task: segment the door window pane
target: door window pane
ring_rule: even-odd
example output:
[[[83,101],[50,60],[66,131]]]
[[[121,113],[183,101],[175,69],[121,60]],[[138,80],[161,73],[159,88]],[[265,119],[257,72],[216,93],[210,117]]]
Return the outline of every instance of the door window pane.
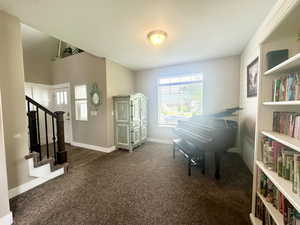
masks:
[[[78,85],[80,86],[75,86],[75,108],[76,120],[85,121],[89,120],[88,119],[88,115],[87,100],[87,86],[85,85]],[[65,95],[65,101],[67,101],[67,97]]]

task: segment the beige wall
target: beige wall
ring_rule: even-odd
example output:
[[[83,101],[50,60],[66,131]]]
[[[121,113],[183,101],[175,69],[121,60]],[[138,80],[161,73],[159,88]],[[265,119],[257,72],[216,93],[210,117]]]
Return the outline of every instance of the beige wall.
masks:
[[[1,222],[1,217],[8,216],[6,215],[10,214],[9,205],[8,192],[7,173],[6,161],[5,152],[4,136],[3,129],[2,109],[1,98],[1,92],[0,94],[0,197],[1,201],[0,208],[0,220]],[[1,16],[1,11],[0,13],[0,18]]]
[[[240,106],[245,109],[240,113],[239,121],[240,125],[239,141],[240,141],[239,145],[241,149],[243,159],[247,165],[250,171],[253,172],[254,160],[255,139],[255,135],[257,112],[257,105],[258,101],[257,97],[247,98],[247,67],[255,58],[259,56],[260,52],[260,43],[269,35],[285,16],[285,14],[291,6],[292,1],[282,0],[278,0],[277,2],[261,25],[247,45],[244,50],[241,56],[240,79]]]
[[[247,98],[247,67],[253,60],[259,56],[259,47],[258,43],[254,43],[244,51],[241,57],[240,80],[240,107],[244,108],[240,113],[239,121],[240,127],[239,138],[240,140],[239,145],[241,149],[243,159],[247,165],[250,171],[252,171],[253,165],[254,156],[255,140],[255,128],[256,124],[257,104],[257,97]]]
[[[1,12],[0,15],[0,50],[0,88],[2,92],[2,105],[4,105],[3,110],[4,132],[8,177],[9,188],[12,188],[31,180],[28,169],[28,164],[24,157],[29,151],[28,145],[27,122],[25,109],[24,88],[24,77],[23,62],[20,23],[18,19]]]
[[[71,86],[72,114],[73,141],[76,142],[104,147],[108,147],[107,138],[107,115],[106,104],[107,106],[106,97],[106,72],[105,59],[93,56],[87,53],[82,53],[61,59],[59,59],[53,62],[53,84],[57,84],[70,82]],[[93,108],[88,100],[88,121],[79,121],[75,120],[74,93],[74,86],[84,84],[91,85],[93,82],[97,83],[103,97],[103,103],[100,107],[97,116],[91,116],[90,112]]]
[[[34,54],[32,51],[28,51],[24,50],[23,52],[24,62],[24,67],[25,81],[28,82],[44,84],[52,84],[52,61],[47,57]]]
[[[107,59],[106,60],[106,70],[107,92],[107,105],[108,131],[107,129],[108,137],[107,136],[108,140],[107,139],[108,146],[113,146],[114,144],[114,134],[113,113],[113,101],[112,97],[118,95],[126,95],[134,93],[134,74],[132,71],[121,65],[113,62]]]
[[[168,140],[172,137],[172,129],[169,127],[159,127],[157,121],[157,105],[158,107],[157,98],[157,81],[160,76],[169,75],[176,75],[192,73],[202,73],[204,77],[204,113],[212,113],[225,109],[223,108],[235,107],[239,105],[239,80],[240,56],[232,56],[223,58],[199,62],[171,66],[150,70],[140,71],[136,73],[136,91],[144,94],[148,97],[149,119],[149,138]]]

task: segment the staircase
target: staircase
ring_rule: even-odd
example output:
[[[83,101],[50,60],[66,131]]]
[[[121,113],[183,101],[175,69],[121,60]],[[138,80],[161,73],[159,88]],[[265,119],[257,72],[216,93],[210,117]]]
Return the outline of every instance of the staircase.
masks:
[[[29,154],[25,156],[25,159],[29,161],[29,168],[30,176],[47,179],[51,177],[59,176],[68,170],[69,163],[68,165],[67,151],[65,150],[64,129],[64,120],[63,116],[64,112],[60,111],[52,112],[43,106],[32,99],[26,95],[27,112],[29,135]]]

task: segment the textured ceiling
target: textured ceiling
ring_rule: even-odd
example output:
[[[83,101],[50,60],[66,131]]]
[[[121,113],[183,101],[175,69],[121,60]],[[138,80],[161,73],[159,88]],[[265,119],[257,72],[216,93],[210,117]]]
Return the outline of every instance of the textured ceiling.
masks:
[[[212,58],[240,54],[244,47],[276,1],[277,0],[228,0],[224,1],[210,0],[93,0],[86,1],[80,0],[53,0],[49,1],[41,0],[0,0],[0,8],[20,18],[22,22],[50,35],[65,41],[98,56],[108,58],[132,69],[137,70]],[[161,29],[167,32],[169,36],[166,42],[161,47],[153,47],[146,38],[147,33],[154,29]]]

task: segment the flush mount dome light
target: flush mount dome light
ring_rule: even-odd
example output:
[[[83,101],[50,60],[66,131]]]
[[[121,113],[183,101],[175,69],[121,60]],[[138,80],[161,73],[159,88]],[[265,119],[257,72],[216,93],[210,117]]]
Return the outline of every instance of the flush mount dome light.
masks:
[[[153,45],[159,45],[163,43],[167,37],[167,33],[163,31],[159,30],[155,30],[150,32],[149,32],[147,36],[150,41]]]

